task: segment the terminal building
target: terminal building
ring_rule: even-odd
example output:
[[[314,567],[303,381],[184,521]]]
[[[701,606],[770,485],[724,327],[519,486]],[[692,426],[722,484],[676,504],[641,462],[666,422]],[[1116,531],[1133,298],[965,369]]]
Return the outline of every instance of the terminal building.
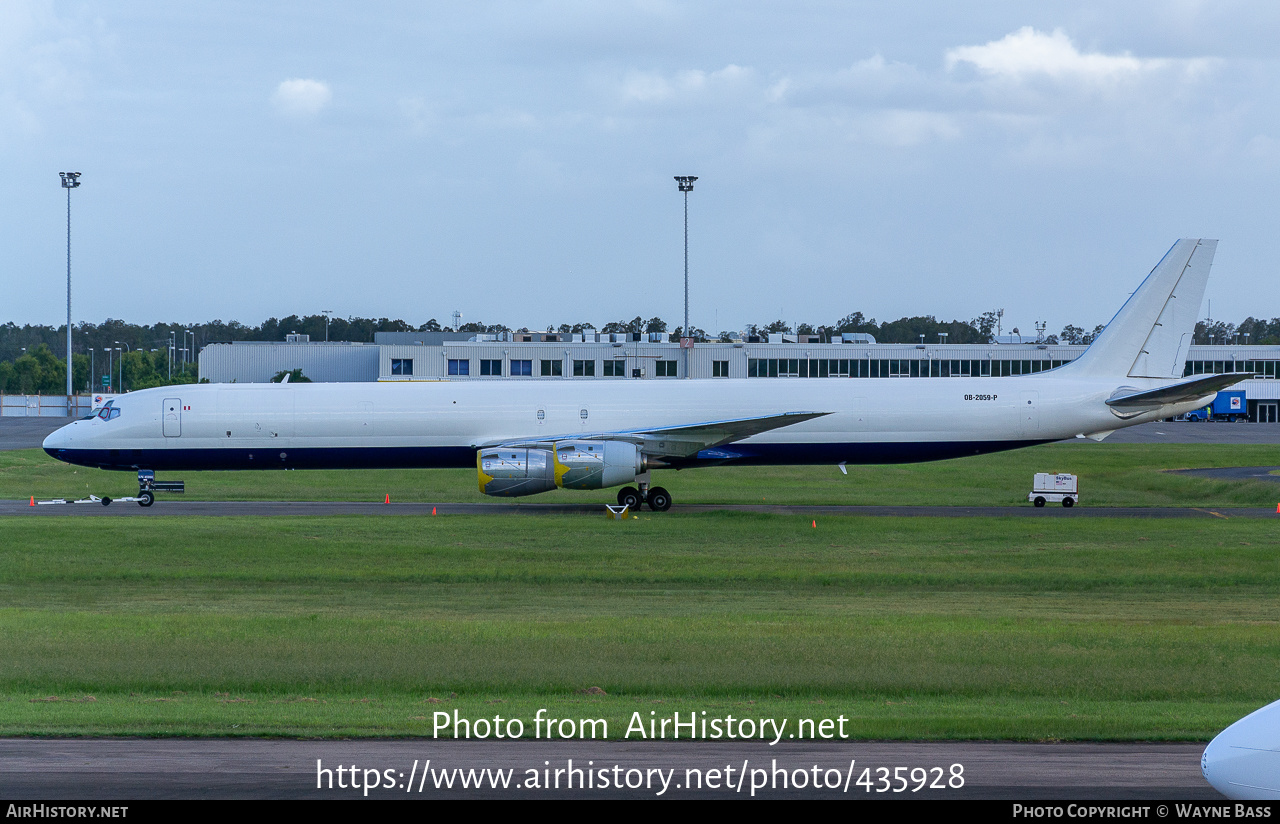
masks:
[[[601,333],[509,332],[492,335],[450,332],[377,333],[374,343],[312,343],[300,337],[285,343],[242,342],[207,345],[199,354],[200,377],[211,382],[266,382],[283,371],[298,369],[309,379],[322,382],[484,380],[669,380],[686,378],[775,380],[846,377],[852,379],[906,379],[922,377],[1016,376],[1048,371],[1076,359],[1087,346],[1037,343],[947,344],[879,344],[866,335],[846,335],[836,342],[823,343],[815,336],[774,335],[724,342],[700,342],[686,348],[663,333]],[[1244,345],[1191,346],[1183,375],[1250,373],[1255,376],[1227,391],[1244,393],[1239,414],[1253,422],[1279,422],[1280,411],[1280,346]]]

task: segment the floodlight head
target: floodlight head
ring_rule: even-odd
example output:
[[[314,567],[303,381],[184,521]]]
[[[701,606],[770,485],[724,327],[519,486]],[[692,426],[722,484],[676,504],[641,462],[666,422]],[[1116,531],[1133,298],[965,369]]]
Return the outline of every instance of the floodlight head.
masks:
[[[80,172],[60,172],[61,182],[62,187],[68,189],[75,188],[81,185],[78,179],[82,176]]]
[[[698,178],[695,176],[676,176],[673,178],[677,181],[680,192],[687,192],[693,190],[693,184]]]

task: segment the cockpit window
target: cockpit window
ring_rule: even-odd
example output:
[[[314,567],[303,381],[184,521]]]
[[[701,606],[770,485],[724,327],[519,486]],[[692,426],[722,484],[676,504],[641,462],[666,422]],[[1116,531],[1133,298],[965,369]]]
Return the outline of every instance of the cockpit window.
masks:
[[[112,420],[120,416],[121,411],[113,406],[113,401],[109,401],[104,406],[99,409],[96,415],[99,419],[105,421]]]

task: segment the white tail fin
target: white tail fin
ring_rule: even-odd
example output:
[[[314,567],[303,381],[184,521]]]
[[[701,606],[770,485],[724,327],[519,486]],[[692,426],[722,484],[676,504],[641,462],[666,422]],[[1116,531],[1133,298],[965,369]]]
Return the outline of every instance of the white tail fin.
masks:
[[[1175,243],[1082,356],[1069,365],[1072,372],[1120,377],[1181,378],[1206,285],[1217,241],[1209,239],[1182,239]]]

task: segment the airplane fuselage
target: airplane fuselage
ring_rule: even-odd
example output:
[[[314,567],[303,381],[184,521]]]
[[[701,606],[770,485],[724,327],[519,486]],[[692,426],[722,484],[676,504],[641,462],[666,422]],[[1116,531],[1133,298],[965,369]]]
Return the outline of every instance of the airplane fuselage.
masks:
[[[668,465],[890,463],[934,460],[1003,450],[1098,433],[1197,408],[1197,401],[1121,420],[1104,403],[1121,386],[1143,390],[1160,382],[1141,378],[1077,378],[1058,370],[1028,376],[987,378],[817,379],[729,379],[638,381],[515,380],[336,384],[199,384],[144,390],[116,398],[117,417],[80,420],[51,434],[44,447],[51,456],[70,463],[120,470],[172,470],[297,468],[472,467],[480,446],[512,440],[559,441],[595,434],[648,430],[696,421],[715,421],[802,411],[830,414],[696,453]]]

